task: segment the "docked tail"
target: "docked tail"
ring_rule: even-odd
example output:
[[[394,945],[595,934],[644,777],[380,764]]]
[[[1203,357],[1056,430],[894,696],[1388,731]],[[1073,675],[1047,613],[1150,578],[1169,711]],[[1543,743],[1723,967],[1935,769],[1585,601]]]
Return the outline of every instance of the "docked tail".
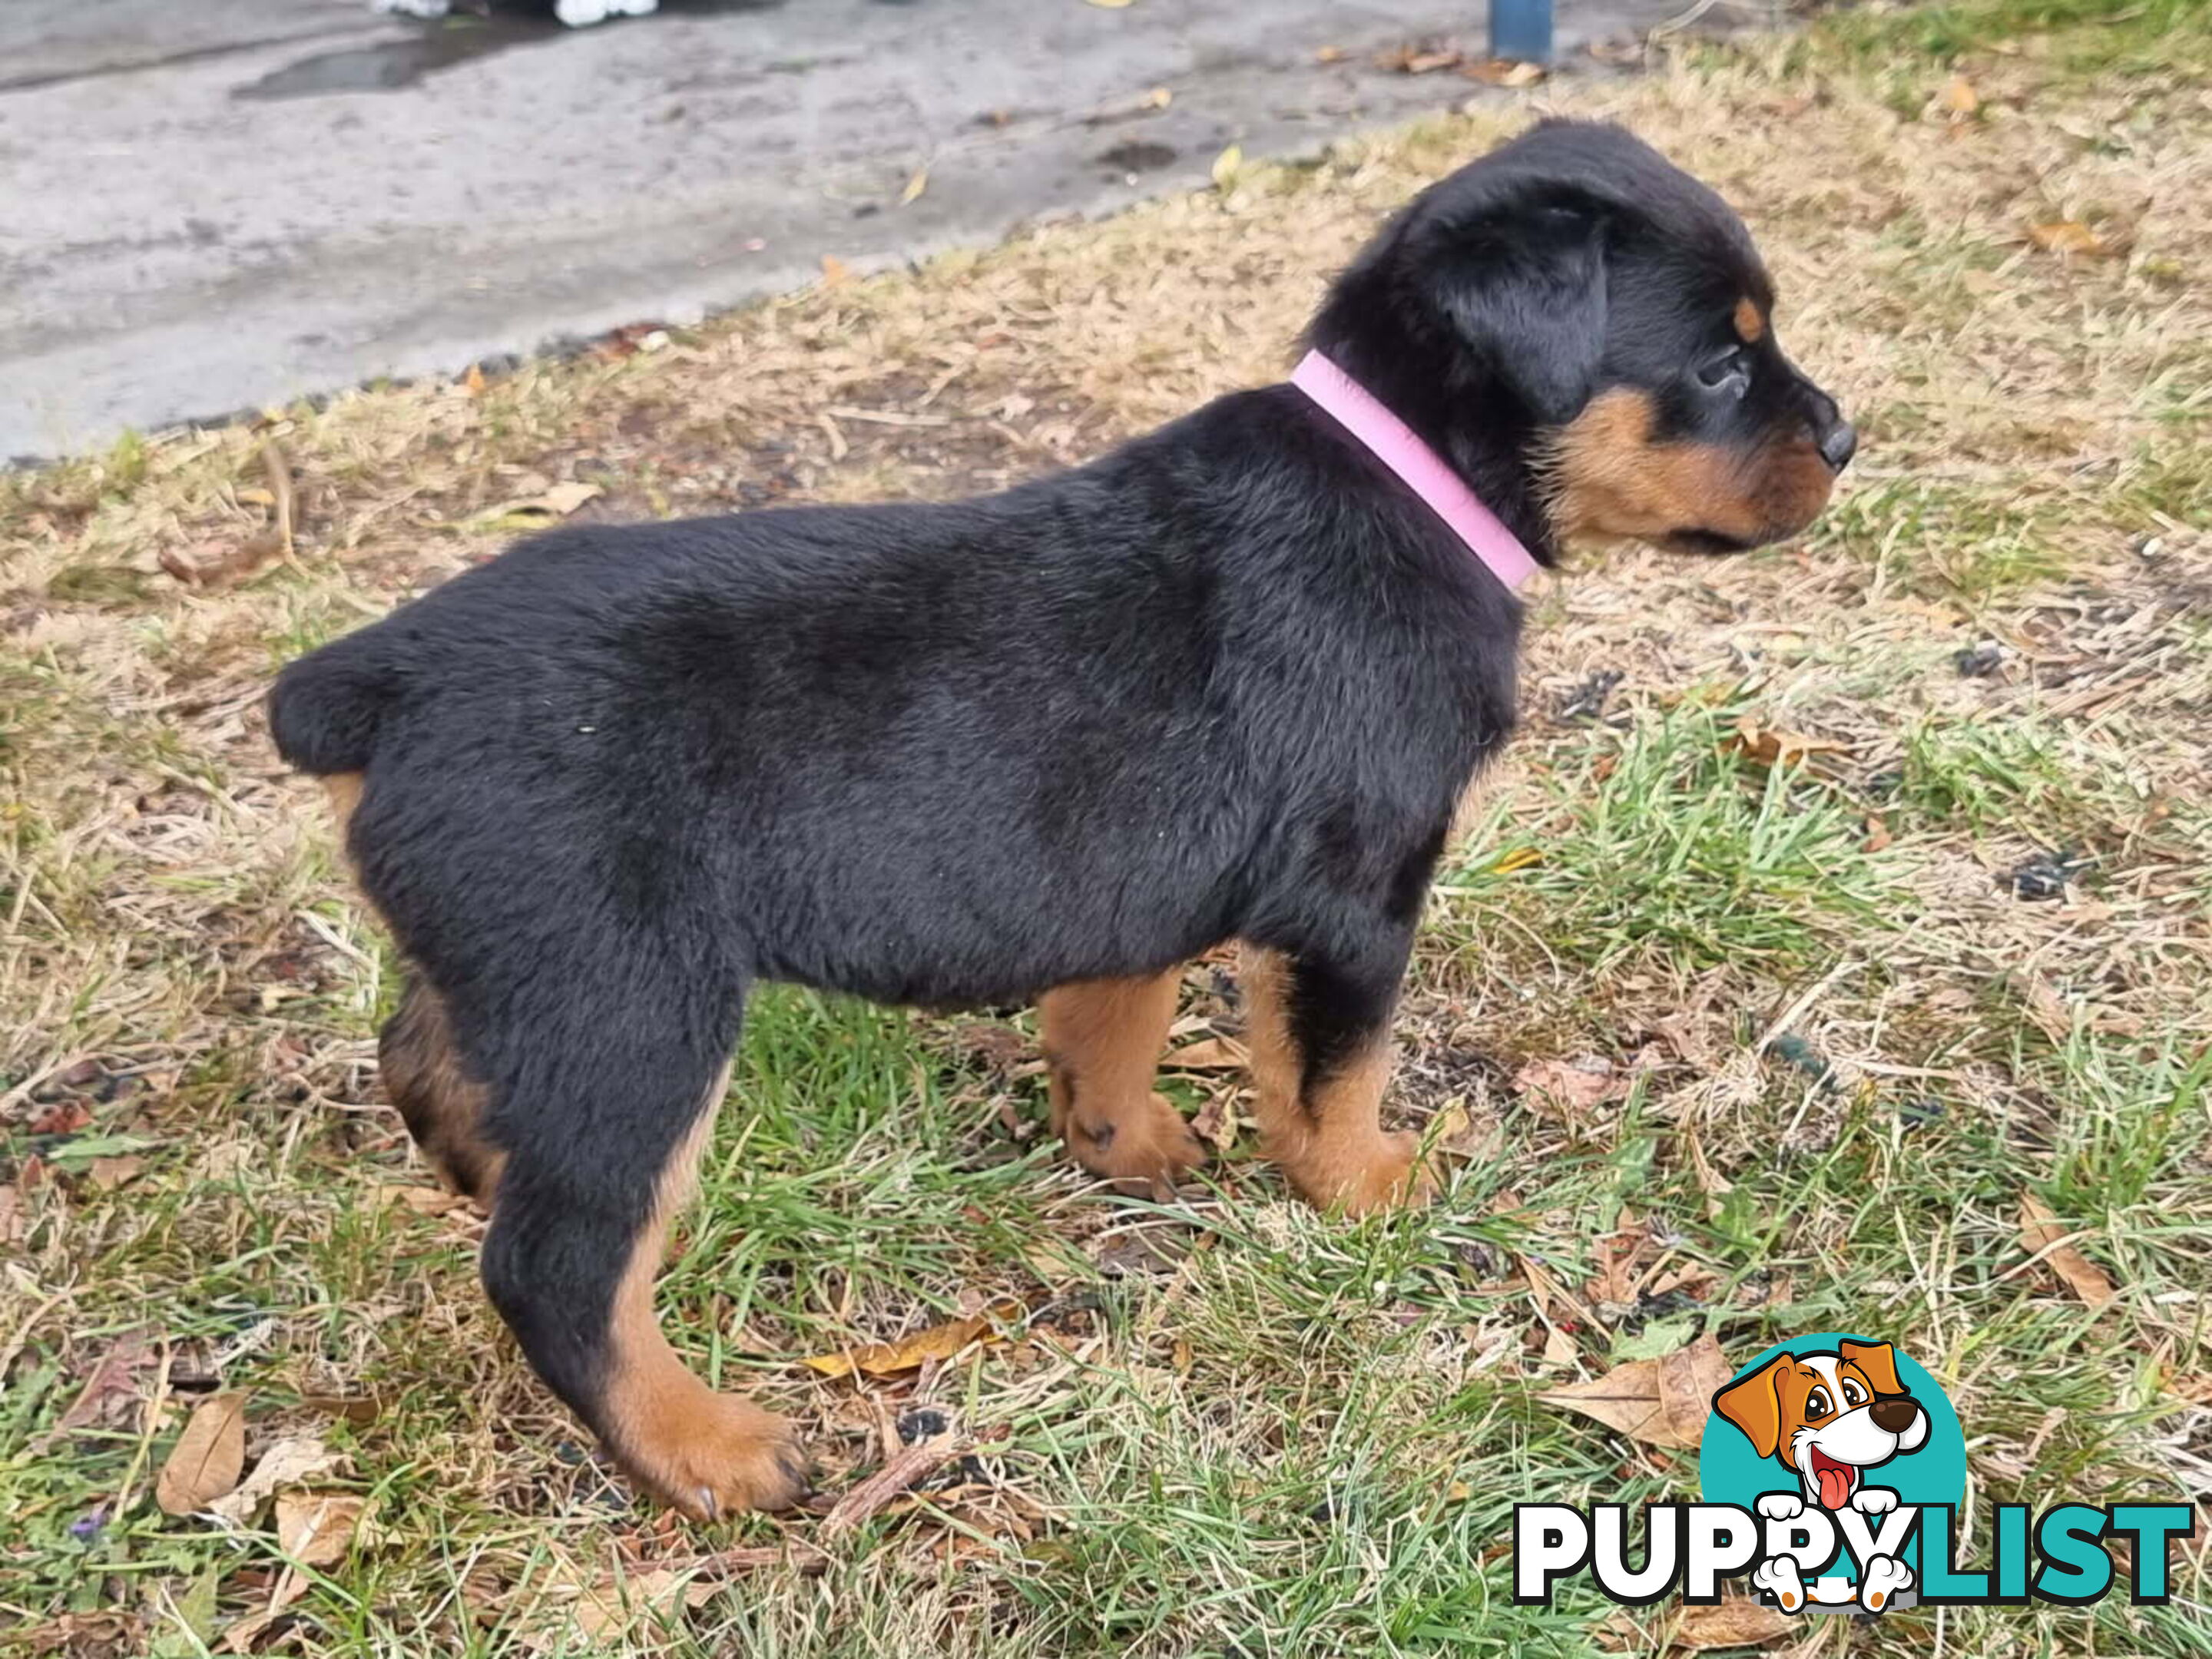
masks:
[[[341,639],[286,665],[269,695],[268,711],[272,736],[281,757],[295,769],[319,775],[364,770],[375,748],[380,726],[398,698],[398,677],[383,660],[374,628]]]

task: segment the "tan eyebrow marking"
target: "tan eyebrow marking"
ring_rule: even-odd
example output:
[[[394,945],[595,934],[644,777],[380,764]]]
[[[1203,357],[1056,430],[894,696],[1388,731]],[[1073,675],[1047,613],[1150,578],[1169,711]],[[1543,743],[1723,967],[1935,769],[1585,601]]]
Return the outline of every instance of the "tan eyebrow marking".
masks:
[[[1738,300],[1733,313],[1733,321],[1737,334],[1745,343],[1755,343],[1762,338],[1765,331],[1765,320],[1754,301],[1747,296]]]

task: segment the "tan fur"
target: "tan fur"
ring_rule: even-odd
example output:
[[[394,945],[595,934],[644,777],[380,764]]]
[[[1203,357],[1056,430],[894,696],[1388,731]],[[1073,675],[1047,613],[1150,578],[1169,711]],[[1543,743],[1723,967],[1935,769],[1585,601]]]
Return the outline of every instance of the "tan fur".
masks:
[[[1079,1165],[1092,1173],[1164,1197],[1177,1181],[1204,1161],[1204,1148],[1171,1103],[1152,1090],[1154,1074],[1176,1009],[1181,973],[1178,968],[1157,975],[1081,981],[1054,988],[1040,1000],[1040,1023],[1048,1075],[1052,1127]]]
[[[1647,393],[1620,387],[1600,394],[1572,421],[1553,432],[1534,457],[1548,509],[1559,534],[1566,538],[1659,538],[1679,530],[1708,530],[1753,543],[1793,533],[1809,522],[1828,499],[1835,477],[1809,437],[1789,439],[1741,451],[1721,445],[1654,440],[1656,412]]]
[[[1246,946],[1240,978],[1246,1008],[1256,1116],[1264,1154],[1278,1163],[1300,1193],[1316,1205],[1358,1213],[1402,1204],[1428,1202],[1434,1188],[1414,1163],[1419,1138],[1409,1133],[1385,1133],[1380,1126],[1379,1106],[1395,1063],[1395,1050],[1387,1033],[1379,1036],[1371,1048],[1309,1088],[1304,1085],[1305,1059],[1296,1042],[1288,1006],[1289,964],[1279,952]]]
[[[340,842],[343,845],[349,832],[351,818],[360,799],[363,786],[362,775],[358,773],[339,773],[325,775],[320,780],[326,790],[337,825]]]
[[[467,1072],[453,1042],[444,1003],[428,986],[416,979],[408,983],[398,1008],[381,1034],[379,1045],[380,1070],[387,1096],[400,1113],[417,1146],[443,1183],[487,1208],[492,1201],[507,1154],[486,1139],[480,1127],[489,1091]]]
[[[665,1340],[654,1311],[654,1288],[672,1221],[689,1200],[728,1075],[725,1067],[692,1131],[660,1176],[653,1219],[639,1233],[615,1295],[610,1336],[611,1363],[604,1407],[607,1440],[632,1476],[697,1520],[750,1510],[789,1508],[804,1494],[805,1472],[793,1434],[786,1421],[738,1396],[717,1394],[687,1368]]]
[[[1748,295],[1738,300],[1731,319],[1741,340],[1747,344],[1757,343],[1764,336],[1766,330],[1765,319],[1755,302]]]

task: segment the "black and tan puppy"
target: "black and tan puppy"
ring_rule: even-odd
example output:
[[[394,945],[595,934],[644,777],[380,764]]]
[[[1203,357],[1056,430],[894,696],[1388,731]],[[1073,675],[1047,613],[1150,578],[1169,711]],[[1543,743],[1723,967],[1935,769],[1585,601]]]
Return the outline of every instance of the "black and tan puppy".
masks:
[[[1196,1141],[1151,1085],[1185,960],[1224,939],[1243,941],[1258,1115],[1268,1152],[1310,1200],[1359,1211],[1417,1195],[1411,1140],[1379,1127],[1395,993],[1455,800],[1512,724],[1519,603],[1429,507],[1299,389],[1279,386],[1230,395],[1083,468],[957,505],[816,508],[547,534],[289,667],[274,690],[270,720],[283,756],[330,781],[359,878],[411,966],[382,1051],[388,1086],[426,1153],[493,1208],[481,1271],[534,1367],[638,1478],[695,1516],[786,1504],[802,1490],[803,1461],[781,1421],[688,1373],[657,1328],[652,1289],[670,1218],[685,1200],[752,984],[775,980],[940,1007],[1040,999],[1054,1126],[1086,1170],[1165,1185],[1200,1161]],[[1854,441],[1832,400],[1792,368],[1773,337],[1770,284],[1742,225],[1720,199],[1619,129],[1547,123],[1425,191],[1340,276],[1310,340],[1408,425],[1543,563],[1571,537],[1641,537],[1695,553],[1746,548],[1797,532],[1820,507]]]

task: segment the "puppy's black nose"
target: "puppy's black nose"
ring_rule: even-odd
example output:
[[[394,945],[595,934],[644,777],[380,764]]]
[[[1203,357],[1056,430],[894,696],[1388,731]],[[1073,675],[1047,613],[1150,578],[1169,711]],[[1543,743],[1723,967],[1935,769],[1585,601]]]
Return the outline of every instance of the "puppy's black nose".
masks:
[[[1822,458],[1832,469],[1838,473],[1847,466],[1856,453],[1857,439],[1855,427],[1848,422],[1839,420],[1823,432],[1818,439],[1818,447]]]
[[[1908,1396],[1890,1396],[1878,1399],[1870,1408],[1870,1414],[1876,1426],[1891,1434],[1902,1434],[1911,1426],[1920,1410],[1917,1402]],[[1848,442],[1844,452],[1847,460],[1849,453]],[[1847,437],[1850,428],[1844,428]]]

